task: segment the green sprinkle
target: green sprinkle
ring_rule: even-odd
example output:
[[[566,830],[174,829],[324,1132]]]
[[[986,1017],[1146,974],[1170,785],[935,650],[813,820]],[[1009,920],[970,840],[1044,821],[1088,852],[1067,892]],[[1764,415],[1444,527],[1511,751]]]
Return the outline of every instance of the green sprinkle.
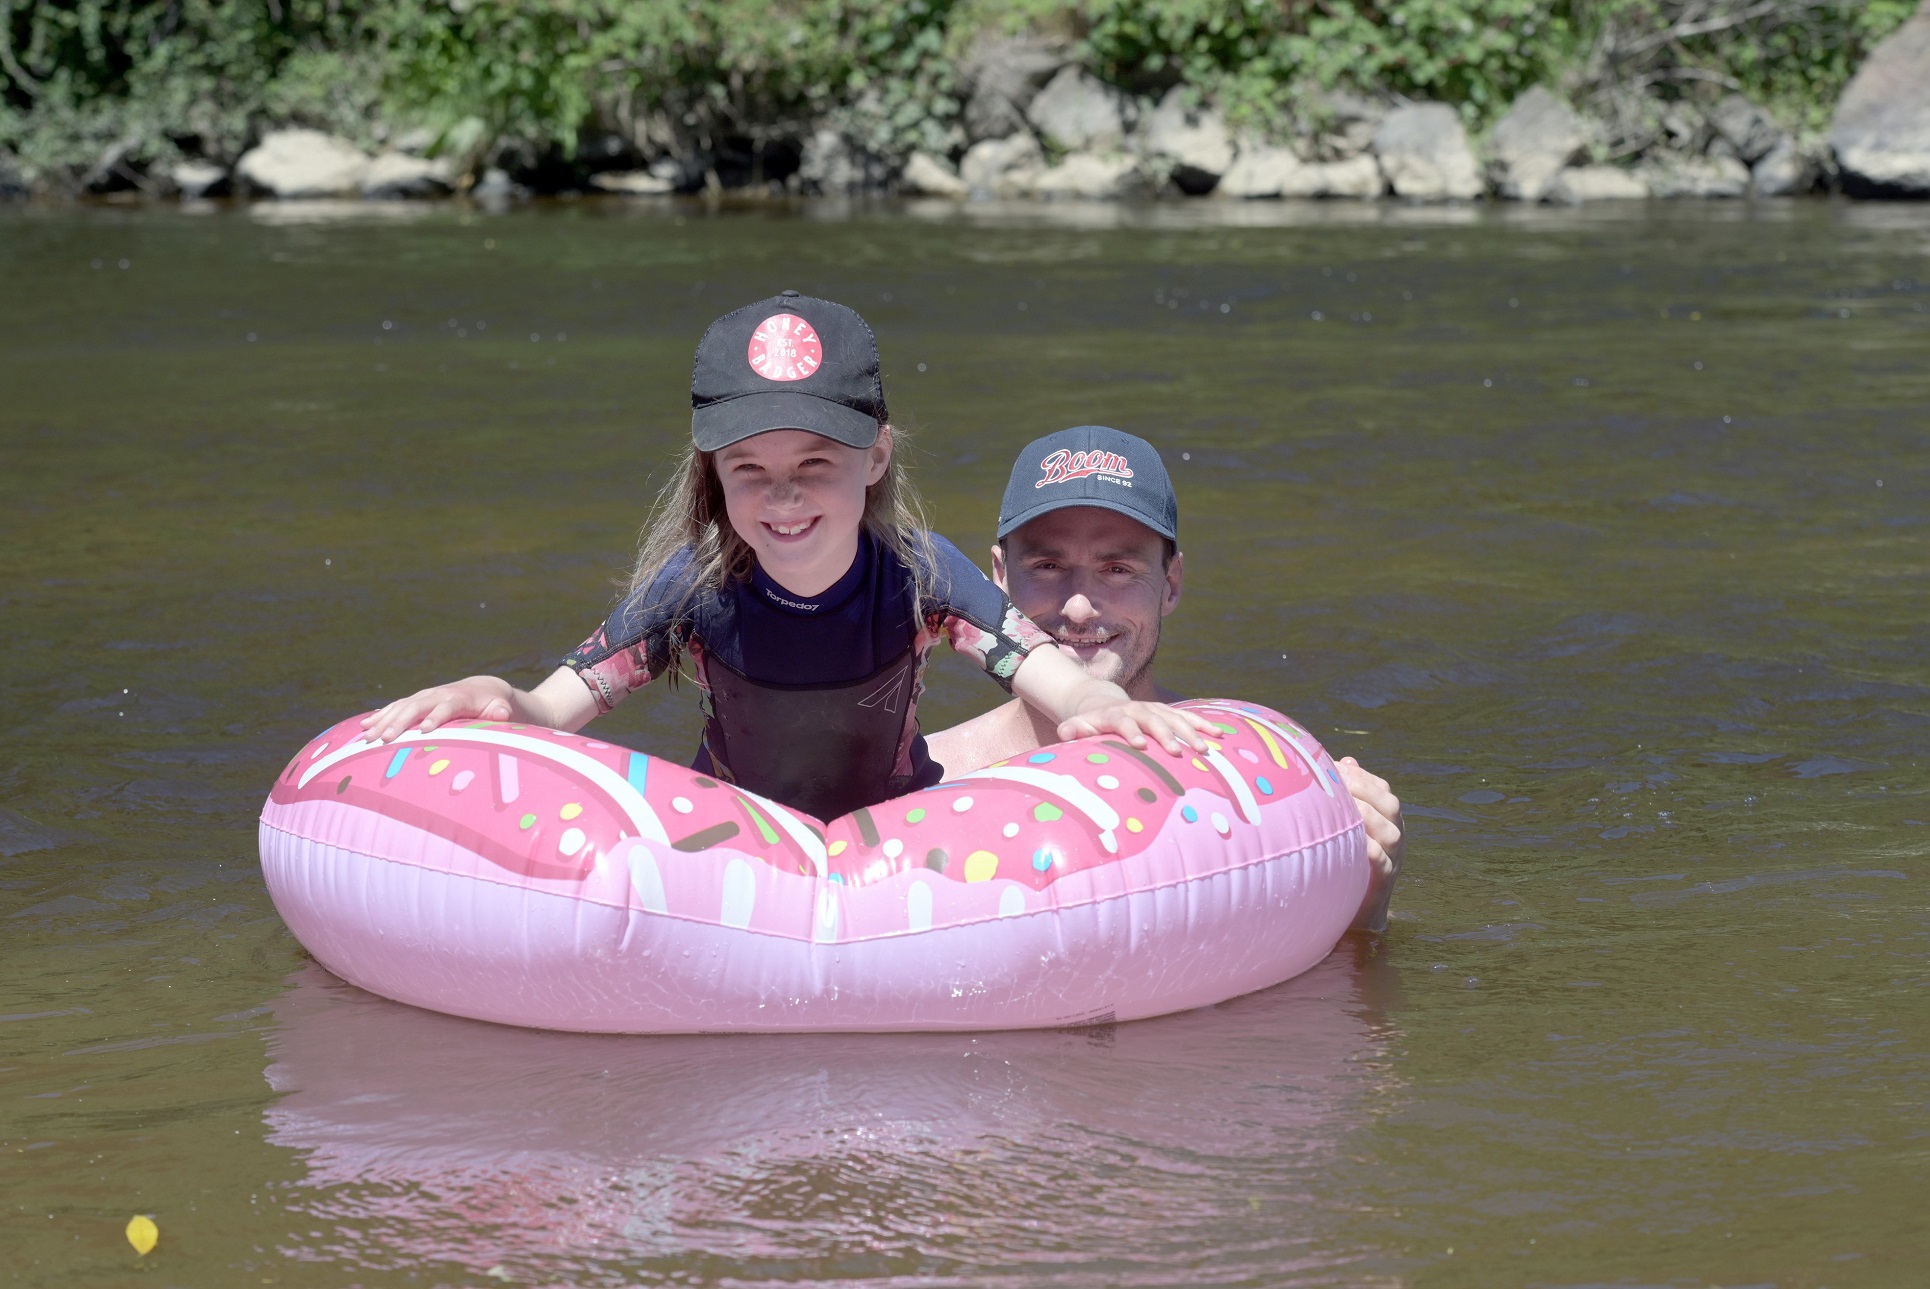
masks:
[[[924,808],[914,808],[907,813],[904,820],[909,824],[915,824],[924,820],[927,813]]]
[[[1088,763],[1097,764],[1105,764],[1110,762],[1110,756],[1104,753],[1095,752],[1088,754],[1087,759]]]
[[[1035,819],[1041,822],[1053,822],[1063,817],[1063,811],[1047,802],[1036,805],[1033,812]]]
[[[520,822],[520,827],[526,831],[535,824],[537,818],[535,814],[531,813],[522,816]]]

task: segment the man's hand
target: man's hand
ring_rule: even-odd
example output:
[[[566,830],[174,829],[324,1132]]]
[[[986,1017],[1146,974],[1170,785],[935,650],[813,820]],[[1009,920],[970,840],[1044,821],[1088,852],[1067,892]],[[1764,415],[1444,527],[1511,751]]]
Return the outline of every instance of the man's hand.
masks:
[[[1385,929],[1388,909],[1403,859],[1404,839],[1400,803],[1386,781],[1362,768],[1354,757],[1346,756],[1335,763],[1359,811],[1365,827],[1371,871],[1370,885],[1353,923],[1354,928],[1378,932]]]

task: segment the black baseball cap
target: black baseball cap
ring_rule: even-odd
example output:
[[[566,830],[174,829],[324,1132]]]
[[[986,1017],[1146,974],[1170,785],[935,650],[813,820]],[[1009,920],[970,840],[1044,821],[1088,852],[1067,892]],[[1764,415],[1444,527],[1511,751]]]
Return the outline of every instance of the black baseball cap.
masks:
[[[757,433],[779,429],[804,429],[853,447],[871,447],[887,417],[875,336],[862,318],[849,307],[790,291],[738,309],[713,322],[699,342],[692,379],[692,434],[697,449],[713,452]]]
[[[1090,506],[1111,510],[1136,520],[1168,540],[1177,541],[1177,500],[1162,460],[1150,442],[1108,427],[1088,425],[1067,429],[1036,439],[1020,452],[1002,500],[997,536],[1001,541],[1020,526],[1041,515],[1069,506]]]

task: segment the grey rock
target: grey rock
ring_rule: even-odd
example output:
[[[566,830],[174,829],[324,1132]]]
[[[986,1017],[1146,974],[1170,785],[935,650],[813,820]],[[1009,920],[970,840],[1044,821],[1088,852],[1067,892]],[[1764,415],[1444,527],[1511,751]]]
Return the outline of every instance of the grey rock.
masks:
[[[183,200],[194,200],[218,195],[228,184],[229,174],[225,167],[203,160],[185,160],[175,163],[168,171],[166,177]]]
[[[1544,87],[1536,86],[1518,98],[1493,128],[1490,137],[1490,177],[1498,194],[1505,198],[1532,202],[1542,200],[1558,174],[1579,156],[1587,141],[1587,127],[1580,117]]]
[[[953,198],[963,198],[969,194],[969,187],[960,176],[947,162],[923,151],[912,153],[900,178],[900,187],[909,194]]]
[[[1351,159],[1368,151],[1379,128],[1389,109],[1385,102],[1343,89],[1334,89],[1319,94],[1309,99],[1308,108],[1325,127],[1315,143],[1316,160],[1326,161]]]
[[[1374,157],[1364,155],[1340,161],[1315,163],[1306,166],[1283,185],[1281,196],[1285,197],[1371,199],[1382,196],[1387,191],[1387,178]]]
[[[1720,101],[1710,115],[1709,120],[1717,138],[1728,145],[1735,156],[1747,165],[1753,166],[1785,140],[1786,133],[1769,114],[1741,94],[1730,94]]]
[[[884,190],[890,177],[890,167],[880,156],[855,144],[841,131],[828,127],[819,127],[805,143],[797,177],[806,191],[829,195],[860,195]]]
[[[1828,139],[1836,156],[1845,192],[1858,196],[1930,196],[1930,6],[1925,7],[1875,48],[1852,79],[1837,106]]]
[[[16,159],[8,152],[0,149],[0,200],[18,200],[26,198],[30,193],[30,186]]]
[[[1481,195],[1483,186],[1468,139],[1457,112],[1445,103],[1425,103],[1400,106],[1388,113],[1374,137],[1374,152],[1394,194],[1414,200],[1466,200]]]
[[[1029,189],[1032,178],[1044,169],[1044,156],[1038,141],[1029,133],[1021,132],[1003,139],[985,140],[973,145],[965,154],[960,163],[960,178],[972,196],[1015,196]]]
[[[970,93],[962,116],[969,141],[1005,137],[1026,127],[1025,110],[1039,91],[1068,60],[1060,45],[1035,37],[1012,37],[993,35],[976,40],[960,69]]]
[[[592,175],[589,180],[590,186],[602,192],[624,196],[651,196],[672,194],[678,185],[673,177],[656,173],[652,170],[631,170],[627,171],[607,171]]]
[[[472,197],[487,206],[498,206],[512,199],[529,196],[529,190],[514,181],[506,169],[493,165],[487,169],[469,192]]]
[[[1232,137],[1221,114],[1212,108],[1189,106],[1184,87],[1173,87],[1141,126],[1140,139],[1143,150],[1165,162],[1172,181],[1184,192],[1197,196],[1211,191],[1235,161]]]
[[[1651,195],[1660,198],[1734,198],[1748,195],[1751,184],[1750,170],[1734,157],[1665,155],[1646,167],[1644,175]]]
[[[1115,199],[1144,191],[1148,186],[1137,158],[1123,153],[1074,153],[1065,157],[1061,163],[1036,175],[1029,186],[1030,195],[1043,198]]]
[[[258,146],[241,156],[235,171],[236,177],[252,187],[283,199],[321,197],[358,192],[369,167],[370,159],[350,142],[310,129],[275,130],[265,135]]]
[[[1772,197],[1796,195],[1810,191],[1816,186],[1818,168],[1812,158],[1804,154],[1793,140],[1785,136],[1765,155],[1755,162],[1751,172],[1755,190],[1758,195]]]
[[[1284,188],[1307,164],[1290,147],[1243,142],[1235,159],[1221,177],[1213,192],[1218,196],[1243,199],[1281,197]]]
[[[1647,182],[1637,174],[1619,167],[1597,165],[1569,168],[1558,174],[1545,193],[1545,199],[1559,204],[1578,205],[1593,201],[1646,199],[1650,194]]]
[[[1078,67],[1070,66],[1061,69],[1027,106],[1026,115],[1032,126],[1047,140],[1068,151],[1097,151],[1118,148],[1132,122],[1132,103],[1123,93],[1096,80]]]
[[[441,136],[440,132],[429,126],[416,126],[404,131],[392,139],[389,144],[390,149],[395,152],[413,156],[422,156],[428,154]]]
[[[379,156],[369,163],[361,182],[362,195],[375,199],[398,199],[443,196],[453,190],[454,182],[451,164],[446,160],[429,158],[390,151]]]

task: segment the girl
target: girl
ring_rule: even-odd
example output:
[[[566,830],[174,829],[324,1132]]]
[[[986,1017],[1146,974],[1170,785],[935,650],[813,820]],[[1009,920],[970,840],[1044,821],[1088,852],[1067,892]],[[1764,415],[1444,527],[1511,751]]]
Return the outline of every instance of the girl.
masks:
[[[689,655],[707,722],[694,767],[825,820],[937,782],[943,777],[916,726],[916,704],[926,657],[941,636],[1014,694],[1054,719],[1061,739],[1111,732],[1144,749],[1153,740],[1175,756],[1195,750],[1210,724],[1158,702],[1133,702],[1119,686],[1086,676],[948,541],[927,531],[893,450],[874,337],[862,318],[844,306],[787,292],[718,319],[700,341],[693,379],[693,445],[646,531],[628,595],[606,622],[532,692],[486,676],[423,690],[363,719],[366,736],[383,741],[460,718],[518,721],[574,731]]]

